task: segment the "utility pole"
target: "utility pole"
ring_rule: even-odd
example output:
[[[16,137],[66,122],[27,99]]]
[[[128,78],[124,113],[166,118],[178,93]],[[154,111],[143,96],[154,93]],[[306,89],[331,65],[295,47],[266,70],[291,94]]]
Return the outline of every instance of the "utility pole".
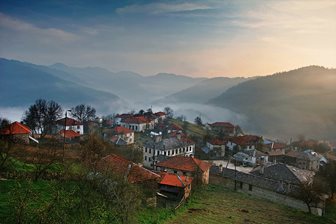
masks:
[[[71,112],[71,110],[66,110],[65,115],[64,125],[63,134],[63,155],[62,159],[64,163],[65,151],[65,147],[66,133],[66,128],[67,114],[68,111]]]
[[[236,163],[236,157],[235,159],[235,178],[234,189],[236,192],[237,188],[237,176]]]

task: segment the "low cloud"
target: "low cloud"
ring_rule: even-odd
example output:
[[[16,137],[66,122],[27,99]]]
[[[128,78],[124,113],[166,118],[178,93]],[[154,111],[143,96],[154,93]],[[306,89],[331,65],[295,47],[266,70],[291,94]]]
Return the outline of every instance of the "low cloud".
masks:
[[[120,14],[140,13],[141,14],[154,14],[152,15],[161,14],[173,13],[184,12],[188,12],[198,10],[204,10],[211,9],[211,7],[207,5],[198,3],[177,3],[173,4],[161,3],[151,3],[149,4],[140,5],[138,4],[130,5],[120,8],[119,8],[115,11]]]
[[[23,116],[26,109],[22,107],[0,107],[0,116],[1,118],[5,118],[13,122],[14,121],[21,121]]]
[[[78,36],[70,32],[65,31],[61,29],[53,28],[41,28],[36,26],[36,25],[14,18],[2,13],[0,13],[0,29],[8,29],[19,33],[19,34],[39,36],[41,40],[45,38],[59,41],[60,40],[66,42],[72,42],[78,40]]]

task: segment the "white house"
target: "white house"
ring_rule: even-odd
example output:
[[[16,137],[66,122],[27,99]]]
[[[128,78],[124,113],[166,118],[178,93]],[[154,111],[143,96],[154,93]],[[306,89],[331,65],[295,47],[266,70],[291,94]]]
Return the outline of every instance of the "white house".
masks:
[[[134,117],[135,116],[127,118],[121,120],[120,125],[121,123],[121,126],[125,127],[132,130],[136,132],[143,132],[148,129],[150,128],[150,121],[146,118],[143,116],[138,116]]]
[[[195,145],[190,139],[183,137],[179,136],[162,139],[158,136],[152,140],[145,143],[143,149],[143,162],[144,166],[149,168],[153,168],[155,164],[166,159],[166,158],[179,155],[189,156],[193,156],[195,153]]]
[[[225,155],[225,150],[226,142],[224,140],[220,139],[212,139],[208,141],[207,140],[206,146],[201,149],[206,153],[212,152],[218,157],[224,157]]]
[[[126,145],[133,144],[134,142],[134,131],[130,129],[121,126],[117,126],[112,130],[113,134],[111,141],[118,145]]]
[[[250,135],[245,135],[243,136],[237,136],[229,138],[226,145],[229,150],[232,151],[236,149],[238,151],[245,151],[256,150],[259,143],[261,142],[262,138],[258,136]]]
[[[57,132],[58,132],[65,129],[66,130],[72,130],[77,133],[81,135],[85,134],[84,133],[84,128],[83,124],[79,121],[76,120],[72,118],[67,118],[69,117],[65,118],[64,118],[57,120],[56,125],[57,123]]]

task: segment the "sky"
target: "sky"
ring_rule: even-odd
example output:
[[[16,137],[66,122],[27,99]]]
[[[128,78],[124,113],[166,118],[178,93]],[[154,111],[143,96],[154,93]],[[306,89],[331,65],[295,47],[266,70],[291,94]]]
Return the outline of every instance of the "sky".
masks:
[[[259,0],[187,1],[141,1],[83,0],[77,1],[55,0],[51,1],[11,0],[0,0],[0,57],[47,65],[60,62],[68,65],[80,67],[95,66],[103,67],[112,71],[132,71],[145,75],[152,75],[162,72],[193,76],[204,76],[208,77],[223,76],[227,77],[265,75],[311,65],[317,65],[336,68],[336,0],[273,0],[263,1]]]

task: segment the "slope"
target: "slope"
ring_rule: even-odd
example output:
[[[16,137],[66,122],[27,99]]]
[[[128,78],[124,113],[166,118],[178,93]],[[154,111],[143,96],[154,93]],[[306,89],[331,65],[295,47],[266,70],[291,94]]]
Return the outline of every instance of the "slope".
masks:
[[[57,77],[46,71],[40,70],[35,66],[30,64],[12,60],[0,59],[0,71],[1,69],[0,78],[0,106],[25,106],[30,104],[35,100],[39,98],[51,99],[63,104],[93,103],[102,102],[106,101],[111,102],[120,101],[119,97],[111,93],[100,91],[87,87],[82,86],[74,82],[67,81]]]
[[[270,135],[286,137],[296,137],[299,135],[305,135],[308,137],[314,137],[336,139],[336,69],[328,69],[317,66],[308,66],[303,68],[259,78],[242,83],[229,89],[220,96],[209,101],[209,103],[227,108],[236,112],[245,114],[249,119],[248,129]]]
[[[215,78],[207,79],[200,82],[193,86],[173,94],[166,97],[161,101],[171,103],[180,102],[203,103],[204,103],[226,91],[228,89],[236,85],[250,79],[238,77],[240,78],[215,77]]]
[[[115,93],[122,98],[132,102],[149,102],[189,87],[202,80],[202,78],[194,78],[172,74],[162,73],[155,75],[145,77],[139,74],[129,71],[113,72],[97,67],[77,68],[58,63],[50,66],[48,66],[54,70],[56,76],[68,79],[70,81],[75,81],[87,86],[97,89]],[[58,75],[57,71],[65,72],[71,76],[65,77],[60,72]]]

